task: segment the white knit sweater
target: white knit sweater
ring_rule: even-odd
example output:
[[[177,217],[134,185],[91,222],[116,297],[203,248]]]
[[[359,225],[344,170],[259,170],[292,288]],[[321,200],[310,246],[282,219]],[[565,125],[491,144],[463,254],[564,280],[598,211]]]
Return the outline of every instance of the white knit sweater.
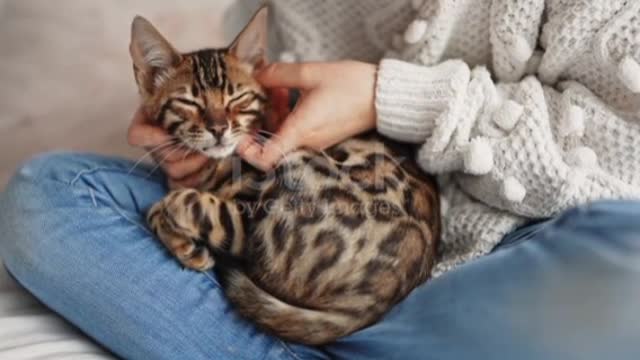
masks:
[[[349,58],[380,62],[376,99],[379,132],[393,139],[419,144],[417,161],[426,171],[441,175],[443,186],[444,229],[440,260],[435,271],[436,276],[460,263],[487,253],[511,230],[531,219],[549,217],[572,206],[603,198],[640,198],[640,0],[325,0],[270,0],[272,11],[282,50],[281,61],[327,60]],[[245,0],[257,4],[260,0]]]

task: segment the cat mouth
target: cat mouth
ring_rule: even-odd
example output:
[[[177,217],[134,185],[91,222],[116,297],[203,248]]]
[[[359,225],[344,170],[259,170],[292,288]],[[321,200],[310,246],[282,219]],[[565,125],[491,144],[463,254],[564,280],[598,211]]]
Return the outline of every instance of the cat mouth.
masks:
[[[236,144],[217,144],[215,145],[202,147],[200,151],[207,156],[212,158],[219,159],[227,157],[233,153],[236,147]]]

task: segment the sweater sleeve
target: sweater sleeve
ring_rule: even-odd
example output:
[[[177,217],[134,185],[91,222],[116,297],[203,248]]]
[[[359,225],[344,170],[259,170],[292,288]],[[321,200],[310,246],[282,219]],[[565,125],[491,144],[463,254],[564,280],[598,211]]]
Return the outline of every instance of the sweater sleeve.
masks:
[[[436,124],[436,120],[445,110],[449,109],[464,96],[470,79],[470,71],[468,66],[460,60],[450,60],[431,67],[416,65],[406,62],[390,59],[383,59],[379,66],[376,90],[376,96],[377,128],[380,133],[395,140],[414,143],[423,143],[432,134]]]
[[[394,60],[384,60],[380,66],[376,93],[377,126],[380,133],[397,140],[420,144],[416,159],[421,168],[432,174],[452,173],[459,188],[473,198],[489,206],[526,217],[549,217],[566,208],[604,197],[637,197],[638,188],[630,181],[619,178],[614,174],[635,173],[630,164],[639,163],[629,153],[624,161],[610,162],[620,157],[620,149],[633,148],[632,141],[637,141],[637,127],[631,126],[585,88],[575,83],[568,83],[562,92],[542,85],[538,79],[531,76],[515,83],[502,83],[496,86],[486,68],[478,67],[471,70],[462,62],[450,61],[429,67],[414,65]]]

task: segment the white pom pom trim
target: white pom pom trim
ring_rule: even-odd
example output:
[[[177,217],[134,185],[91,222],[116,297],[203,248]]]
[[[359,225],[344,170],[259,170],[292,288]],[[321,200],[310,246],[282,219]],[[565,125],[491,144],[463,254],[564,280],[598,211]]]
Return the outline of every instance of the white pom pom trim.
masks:
[[[490,144],[487,138],[479,137],[472,140],[467,148],[463,158],[465,172],[474,175],[481,175],[489,173],[493,167],[493,152]]]
[[[288,51],[282,51],[284,52],[280,53],[279,58],[280,61],[286,63],[293,63],[297,61],[297,56],[294,52]]]
[[[523,36],[518,36],[514,38],[512,43],[507,47],[507,51],[509,51],[511,57],[520,63],[524,64],[530,59],[533,53],[534,49],[530,46],[528,42]]]
[[[415,10],[419,10],[424,4],[425,0],[412,0],[411,5],[412,3],[412,8]]]
[[[640,93],[640,65],[630,56],[626,56],[621,62],[618,67],[618,76],[620,79],[629,90],[635,93]]]
[[[574,135],[579,137],[583,136],[584,132],[584,111],[579,106],[568,104],[565,108],[564,113],[560,121],[559,128],[560,136],[565,137],[570,135]]]
[[[584,169],[573,168],[567,175],[567,182],[573,187],[573,191],[579,191],[585,186],[587,181],[587,177]]]
[[[506,131],[511,131],[515,126],[519,120],[524,110],[523,106],[516,102],[512,100],[507,100],[494,114],[493,119],[496,124],[501,128]]]
[[[501,190],[501,194],[504,199],[510,202],[519,203],[523,201],[526,195],[526,189],[516,178],[512,177],[507,177],[503,182]]]
[[[410,44],[414,44],[418,42],[422,39],[426,32],[427,28],[427,21],[420,19],[416,19],[409,25],[405,32],[404,37],[405,41]]]
[[[596,167],[598,163],[598,159],[596,153],[590,148],[585,146],[582,146],[571,149],[567,154],[567,162],[568,164],[580,167],[592,168]]]

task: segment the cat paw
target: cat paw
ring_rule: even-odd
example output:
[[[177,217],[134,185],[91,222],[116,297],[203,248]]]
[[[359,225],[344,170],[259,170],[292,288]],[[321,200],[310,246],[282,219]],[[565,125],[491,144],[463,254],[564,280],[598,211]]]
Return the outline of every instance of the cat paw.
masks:
[[[158,238],[179,261],[184,267],[199,271],[205,271],[211,269],[215,263],[210,251],[200,239],[197,220],[193,218],[192,209],[195,203],[199,203],[199,193],[194,190],[178,190],[173,192],[152,207],[147,215],[148,224]]]
[[[206,246],[198,244],[192,241],[190,242],[185,242],[180,246],[181,248],[173,251],[173,253],[180,263],[186,268],[202,272],[208,271],[214,267],[215,261],[209,250]]]

